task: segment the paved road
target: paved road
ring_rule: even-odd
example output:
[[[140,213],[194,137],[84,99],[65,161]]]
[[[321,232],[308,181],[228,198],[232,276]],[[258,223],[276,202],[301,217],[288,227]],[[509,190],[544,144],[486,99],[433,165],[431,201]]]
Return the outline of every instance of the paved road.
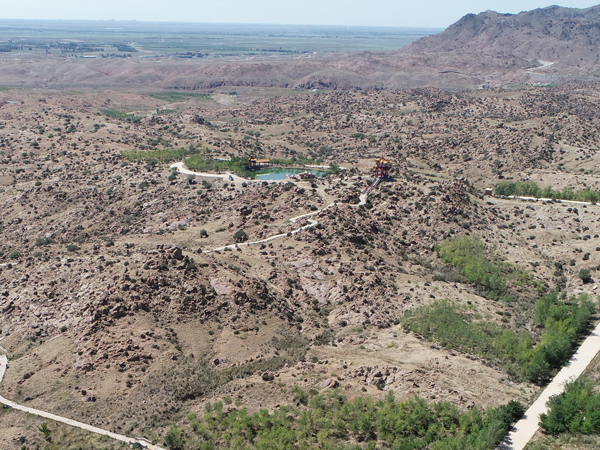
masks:
[[[550,397],[559,394],[563,392],[565,383],[571,380],[576,379],[581,375],[600,350],[600,323],[583,343],[566,366],[564,366],[558,374],[526,412],[522,419],[518,421],[498,448],[501,450],[522,450],[531,439],[538,429],[539,418],[540,414],[547,412],[546,404]]]
[[[165,450],[165,449],[156,445],[147,444],[132,438],[105,430],[67,418],[59,416],[43,411],[23,406],[15,403],[0,396],[0,403],[1,403],[15,409],[72,426],[94,433],[110,437],[114,439],[127,443],[135,442],[139,442],[151,450]],[[0,355],[0,385],[1,383],[8,365],[8,360],[5,355]]]
[[[569,362],[557,375],[527,411],[523,417],[512,429],[498,448],[501,450],[522,450],[531,439],[538,429],[539,418],[540,414],[547,412],[546,404],[550,397],[562,393],[564,389],[564,384],[568,381],[579,377],[600,350],[600,325],[598,325],[573,356]],[[542,198],[511,196],[507,199],[553,201],[549,198]],[[588,202],[564,200],[558,200],[562,203],[568,203],[582,205],[592,205]]]
[[[510,196],[505,197],[510,200],[510,199],[533,200],[538,201],[536,200],[545,201],[549,201],[561,203],[567,203],[583,205],[594,205],[593,203],[589,202],[578,201],[566,200],[560,200],[558,199],[554,200],[550,198],[540,198],[530,197]],[[493,198],[502,199],[501,197],[497,196],[493,196]]]

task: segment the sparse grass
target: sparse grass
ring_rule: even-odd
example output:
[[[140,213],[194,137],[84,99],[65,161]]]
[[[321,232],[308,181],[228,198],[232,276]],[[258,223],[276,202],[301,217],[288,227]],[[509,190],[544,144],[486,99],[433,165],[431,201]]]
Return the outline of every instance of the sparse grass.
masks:
[[[589,326],[593,314],[597,309],[585,293],[567,299],[565,295],[560,296],[554,291],[540,298],[535,308],[534,323],[543,326],[543,336],[534,348],[532,336],[526,330],[518,333],[506,327],[483,321],[447,301],[436,301],[431,305],[408,311],[403,320],[403,326],[430,341],[434,341],[445,348],[461,350],[501,364],[509,374],[528,379],[533,382],[543,382],[553,370],[561,366],[570,356],[573,350],[574,342]]]
[[[150,97],[160,100],[168,102],[180,102],[185,101],[190,99],[211,100],[210,94],[194,92],[170,91],[161,92],[146,94]]]
[[[479,238],[472,238],[465,236],[458,236],[442,242],[434,248],[445,264],[449,264],[457,269],[460,274],[470,283],[474,284],[483,296],[490,299],[509,301],[517,297],[511,287],[520,286],[535,286],[541,288],[535,284],[530,274],[520,267],[503,261],[494,253],[488,250]],[[449,281],[461,281],[458,273],[448,269],[438,269],[435,274],[437,279]]]
[[[278,371],[287,364],[292,365],[304,357],[308,343],[304,337],[282,329],[279,337],[274,337],[271,343],[279,355],[259,361],[255,361],[240,365],[221,369],[212,366],[208,360],[186,360],[183,365],[166,367],[160,374],[155,375],[153,381],[162,387],[172,398],[180,401],[190,398],[201,398],[209,394],[219,387],[234,380],[246,378],[252,375]]]

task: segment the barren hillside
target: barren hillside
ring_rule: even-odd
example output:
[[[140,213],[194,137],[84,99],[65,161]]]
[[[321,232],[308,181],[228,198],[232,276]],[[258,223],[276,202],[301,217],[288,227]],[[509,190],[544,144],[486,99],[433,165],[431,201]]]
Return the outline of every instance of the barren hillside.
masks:
[[[446,52],[500,54],[528,60],[541,60],[557,62],[565,66],[588,66],[597,65],[600,61],[598,46],[600,42],[600,6],[583,9],[568,8],[551,6],[546,8],[523,12],[515,15],[503,14],[488,10],[479,14],[469,14],[437,35],[423,38],[400,51],[401,53]]]

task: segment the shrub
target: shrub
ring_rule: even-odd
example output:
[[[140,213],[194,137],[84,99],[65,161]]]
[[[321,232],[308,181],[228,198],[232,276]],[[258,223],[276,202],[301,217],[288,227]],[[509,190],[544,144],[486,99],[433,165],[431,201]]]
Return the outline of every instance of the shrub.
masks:
[[[262,376],[263,381],[270,382],[270,381],[274,380],[274,376],[268,373],[264,373]]]
[[[594,392],[594,383],[585,377],[566,384],[564,392],[561,394],[550,398],[547,404],[548,408],[548,412],[540,415],[540,426],[549,434],[556,435],[567,432],[573,433],[594,434],[600,433],[600,394]]]
[[[592,281],[591,272],[589,269],[585,268],[580,270],[578,275],[579,277],[584,283],[588,283]]]
[[[19,259],[21,257],[21,253],[18,251],[14,251],[10,253],[9,256],[10,259],[13,260]]]
[[[80,247],[75,244],[70,244],[66,246],[67,251],[70,252],[74,252],[80,250]]]
[[[239,230],[234,233],[233,237],[236,242],[245,242],[248,238],[248,237],[244,230]]]
[[[295,396],[294,400],[298,403],[305,405],[307,405],[308,401],[308,396],[305,392],[304,390],[297,386],[293,386],[292,392],[296,395]]]
[[[49,238],[40,238],[36,239],[35,244],[37,246],[44,246],[55,243],[55,240],[51,237],[47,237]]]
[[[46,422],[43,422],[39,428],[39,432],[40,430],[44,435],[45,438],[48,442],[50,439],[50,435],[51,433],[48,427]]]

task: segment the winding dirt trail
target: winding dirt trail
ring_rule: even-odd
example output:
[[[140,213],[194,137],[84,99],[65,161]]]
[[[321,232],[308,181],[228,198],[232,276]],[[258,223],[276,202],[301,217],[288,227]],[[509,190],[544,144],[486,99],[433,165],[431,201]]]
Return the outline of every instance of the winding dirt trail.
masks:
[[[234,244],[224,246],[209,250],[204,250],[203,253],[209,253],[226,249],[233,249],[239,247],[265,243],[276,239],[296,234],[301,231],[318,225],[317,221],[308,219],[309,224],[287,233],[278,234],[261,240]],[[220,178],[226,181],[230,181],[230,176],[237,182],[262,182],[262,180],[249,180],[227,172],[223,174],[203,173],[191,171],[185,167],[183,161],[170,165],[171,168],[175,168],[181,173],[191,175],[216,178]],[[364,205],[370,192],[378,185],[379,181],[369,187],[359,195],[360,203],[351,206],[356,207]],[[289,220],[293,223],[301,219],[309,217],[320,213],[336,205],[336,203],[333,203],[320,210],[295,217]],[[289,180],[278,180],[270,182],[286,182]]]
[[[88,431],[94,433],[110,437],[129,444],[138,442],[143,448],[147,448],[151,450],[165,450],[165,449],[156,445],[147,443],[143,440],[131,438],[83,423],[71,419],[56,415],[43,411],[23,406],[4,398],[5,397],[0,396],[0,403],[20,411],[35,415],[62,423]],[[8,365],[8,360],[6,356],[0,354],[0,385],[1,383]]]
[[[541,65],[537,67],[528,69],[527,68],[526,73],[533,74],[539,74],[535,71],[539,70],[543,70],[548,68],[555,64],[554,62],[546,61],[542,60],[538,60],[538,61]]]
[[[163,448],[146,442],[137,438],[131,438],[67,418],[20,405],[1,396],[0,397],[0,403],[15,409],[72,426],[94,433],[107,436],[112,438],[129,444],[137,442],[145,448],[152,450],[166,450]],[[296,234],[303,230],[316,226],[318,222],[314,220],[308,219],[309,224],[296,229],[288,233],[278,234],[261,240],[229,245],[210,250],[206,250],[202,253],[208,253],[223,250],[227,248],[233,248],[264,243],[280,238]],[[249,181],[234,174],[227,173],[223,174],[201,173],[191,171],[184,167],[183,161],[172,165],[171,167],[176,169],[180,172],[186,174],[216,178],[220,178],[226,181],[230,181],[230,175],[236,182],[246,182]],[[336,203],[332,203],[325,207],[316,211],[291,218],[290,221],[294,223],[301,219],[313,216],[336,206]],[[0,354],[0,385],[8,366],[8,360],[6,356]],[[360,196],[360,202],[357,206],[365,204],[369,192],[363,192]]]
[[[216,248],[211,250],[206,250],[202,253],[210,253],[216,251],[221,251],[227,248],[234,249],[242,246],[246,246],[265,243],[276,239],[296,234],[301,231],[318,225],[318,221],[308,219],[309,224],[301,227],[292,231],[288,233],[284,233],[275,235],[261,240],[228,245]],[[310,213],[301,215],[290,219],[290,222],[294,223],[299,220],[322,212],[336,205],[336,203],[333,203],[320,210]]]
[[[257,182],[257,180],[248,180],[230,172],[226,172],[222,174],[209,173],[205,173],[195,172],[190,170],[185,167],[183,162],[179,162],[169,166],[172,168],[176,168],[180,173],[190,175],[206,177],[213,178],[220,178],[225,181],[229,182],[231,176],[235,182]]]

